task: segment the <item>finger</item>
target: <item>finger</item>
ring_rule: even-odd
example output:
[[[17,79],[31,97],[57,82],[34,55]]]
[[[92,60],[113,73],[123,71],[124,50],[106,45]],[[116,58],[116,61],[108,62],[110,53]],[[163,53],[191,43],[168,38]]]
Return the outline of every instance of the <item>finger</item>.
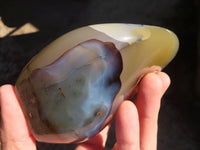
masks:
[[[119,107],[116,116],[116,138],[117,142],[115,145],[114,149],[117,150],[139,150],[139,125],[138,114],[136,106],[130,101],[124,101]]]
[[[156,150],[157,144],[157,125],[158,115],[160,107],[161,98],[164,93],[168,87],[170,83],[170,79],[169,78],[166,74],[162,72],[157,72],[159,73],[150,73],[148,74],[144,77],[139,85],[138,89],[138,93],[136,99],[134,103],[135,103],[138,110],[139,115],[140,127],[140,146],[141,150]]]
[[[110,128],[110,124],[104,128],[99,134],[93,137],[87,141],[78,145],[75,150],[93,150],[95,149],[100,150],[104,150],[104,149],[106,142],[108,134],[109,128]]]
[[[14,91],[14,86],[10,85],[5,85],[0,88],[1,109],[2,124],[1,135],[2,145],[4,150],[13,149],[27,150],[31,150],[36,149],[35,142],[29,130],[23,114]]]

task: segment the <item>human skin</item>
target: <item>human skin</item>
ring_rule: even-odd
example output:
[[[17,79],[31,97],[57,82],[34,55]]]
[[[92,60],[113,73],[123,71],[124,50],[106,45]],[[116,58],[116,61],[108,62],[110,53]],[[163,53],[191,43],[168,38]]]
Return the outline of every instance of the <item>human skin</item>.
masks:
[[[155,72],[147,74],[143,77],[138,86],[138,92],[134,102],[126,100],[120,105],[118,109],[115,117],[116,137],[116,142],[112,150],[157,150],[157,134],[158,126],[157,128],[158,115],[160,107],[161,98],[170,84],[170,79],[166,73],[162,72]],[[21,109],[17,98],[15,93],[14,86],[10,85],[4,85],[0,87],[1,115],[2,120],[1,125],[1,142],[2,150],[36,150],[36,142],[29,129]],[[103,150],[107,139],[108,132],[110,125],[103,129],[99,134],[85,142],[77,145],[76,150]]]

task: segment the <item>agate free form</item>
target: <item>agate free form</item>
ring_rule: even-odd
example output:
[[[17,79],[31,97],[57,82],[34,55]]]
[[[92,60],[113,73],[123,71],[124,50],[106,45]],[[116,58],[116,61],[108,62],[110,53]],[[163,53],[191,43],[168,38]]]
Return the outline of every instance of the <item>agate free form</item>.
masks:
[[[56,143],[65,143],[80,142],[95,135],[103,129],[112,119],[118,107],[123,100],[129,98],[134,95],[134,90],[137,85],[138,80],[146,73],[158,69],[165,67],[174,57],[178,49],[178,40],[175,34],[168,30],[163,28],[152,26],[128,24],[98,24],[84,27],[74,30],[62,36],[47,46],[42,51],[32,58],[22,71],[16,83],[16,92],[20,102],[22,109],[33,135],[38,141]]]

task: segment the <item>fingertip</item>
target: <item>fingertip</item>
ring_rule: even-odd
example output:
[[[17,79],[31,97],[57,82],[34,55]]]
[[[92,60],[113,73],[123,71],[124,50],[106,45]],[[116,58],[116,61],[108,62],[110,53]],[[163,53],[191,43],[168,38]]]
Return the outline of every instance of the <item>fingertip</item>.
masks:
[[[14,88],[14,86],[10,84],[6,84],[1,86],[0,85],[0,90],[1,96],[3,94],[4,96],[5,91],[7,93],[9,91],[11,91],[9,90]]]
[[[0,88],[0,102],[1,106],[4,105],[8,105],[5,103],[9,103],[11,101],[8,101],[12,98],[16,98],[15,91],[14,90],[14,86],[10,84],[5,84],[7,85],[2,85]]]
[[[142,91],[143,95],[158,95],[162,96],[169,86],[171,81],[170,80],[169,76],[166,73],[162,72],[157,72],[155,73],[149,73],[146,75],[144,77],[141,81],[139,85],[139,91]]]
[[[9,88],[14,87],[14,86],[10,84],[7,84],[0,86],[0,90],[1,90],[4,89],[2,90]]]
[[[131,121],[128,119],[133,119],[138,120],[138,114],[137,109],[134,103],[128,100],[125,100],[119,107],[117,111],[116,118],[116,125],[119,126],[120,129],[127,128],[127,125],[130,126],[128,125],[132,126],[129,121]]]
[[[138,90],[138,95],[148,96],[153,95],[158,95],[158,94],[160,95],[162,87],[162,81],[158,75],[157,73],[148,73],[148,74],[144,76],[139,85]]]
[[[121,112],[126,114],[126,112],[131,112],[129,111],[133,112],[132,111],[134,112],[138,110],[137,109],[134,104],[130,101],[128,100],[124,100],[126,101],[123,101],[121,105],[119,107],[117,113],[121,113]]]
[[[162,82],[162,85],[163,89],[162,87],[163,91],[166,91],[169,86],[170,86],[171,82],[170,77],[164,72],[160,72],[156,75],[158,75]]]

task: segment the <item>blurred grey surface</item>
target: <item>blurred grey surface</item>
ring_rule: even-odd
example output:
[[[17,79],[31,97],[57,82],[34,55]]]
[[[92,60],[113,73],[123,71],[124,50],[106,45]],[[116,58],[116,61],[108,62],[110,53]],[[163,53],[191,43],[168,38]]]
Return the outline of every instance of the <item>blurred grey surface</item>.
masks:
[[[178,36],[180,40],[180,49],[175,59],[163,70],[170,75],[172,82],[169,89],[163,98],[159,119],[158,146],[158,150],[199,150],[200,148],[200,89],[200,43],[200,18],[200,9],[198,0],[175,0],[171,1],[163,0],[154,0],[150,1],[144,0],[84,0],[55,1],[51,0],[42,2],[38,0],[32,1],[24,1],[9,0],[5,1],[1,1],[0,8],[0,85],[7,84],[14,84],[20,72],[26,63],[46,45],[61,35],[73,29],[89,24],[117,22],[155,25],[165,27],[175,32]],[[72,150],[77,145],[57,144],[37,143],[38,150]],[[109,140],[106,147],[111,148],[115,141],[114,125],[110,132]]]

